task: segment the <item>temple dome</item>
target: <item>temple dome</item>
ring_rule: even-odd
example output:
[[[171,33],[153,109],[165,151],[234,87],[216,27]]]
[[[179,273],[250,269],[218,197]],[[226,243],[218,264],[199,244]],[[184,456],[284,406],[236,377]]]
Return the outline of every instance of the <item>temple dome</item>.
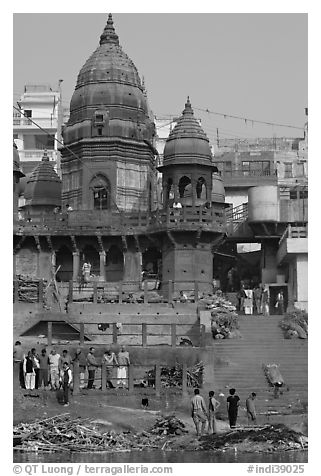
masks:
[[[109,14],[107,24],[100,38],[100,44],[86,62],[79,72],[76,87],[70,103],[70,118],[63,132],[65,144],[70,144],[79,140],[92,137],[92,123],[95,118],[95,112],[104,113],[104,120],[107,125],[107,132],[103,132],[102,136],[127,138],[137,140],[146,140],[151,142],[154,134],[154,126],[149,116],[149,110],[143,87],[137,69],[132,61],[122,49],[119,44],[119,40],[114,28],[111,14]]]
[[[61,199],[62,185],[61,180],[54,169],[53,165],[49,162],[49,158],[46,151],[44,151],[44,155],[41,162],[36,166],[30,174],[27,180],[24,193],[24,197],[26,201],[26,206],[34,206],[55,207],[61,205]]]
[[[172,163],[179,164],[191,164],[196,163],[200,165],[211,165],[212,161],[212,155],[208,139],[204,131],[194,115],[189,98],[188,96],[183,113],[178,120],[176,125],[170,134],[165,144],[163,164],[168,165]]]

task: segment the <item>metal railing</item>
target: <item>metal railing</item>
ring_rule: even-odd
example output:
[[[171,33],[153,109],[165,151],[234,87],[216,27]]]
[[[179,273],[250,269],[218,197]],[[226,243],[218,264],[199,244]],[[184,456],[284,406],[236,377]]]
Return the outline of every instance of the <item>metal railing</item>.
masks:
[[[84,322],[64,321],[47,321],[47,343],[50,347],[53,343],[53,326],[55,326],[54,331],[56,341],[59,337],[61,341],[70,340],[70,336],[77,337],[80,345],[84,345],[88,341],[92,346],[93,341],[89,340],[98,336],[102,338],[103,342],[95,342],[95,345],[120,345],[144,347],[149,347],[163,345],[173,347],[182,347],[182,339],[187,339],[191,341],[194,347],[204,347],[205,343],[205,325],[199,325],[195,331],[190,329],[195,325],[193,323],[187,324],[165,323],[148,323],[142,322],[121,324],[125,330],[120,327],[119,323]],[[59,330],[58,327],[67,324],[71,325],[74,330]],[[103,330],[99,330],[103,327]],[[94,326],[96,330],[93,330]]]

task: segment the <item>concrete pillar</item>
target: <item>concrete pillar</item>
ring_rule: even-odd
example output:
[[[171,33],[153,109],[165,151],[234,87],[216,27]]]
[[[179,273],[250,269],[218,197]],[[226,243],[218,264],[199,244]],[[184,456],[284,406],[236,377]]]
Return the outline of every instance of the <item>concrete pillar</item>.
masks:
[[[145,347],[147,346],[147,325],[146,323],[142,323],[142,346]]]
[[[106,253],[105,251],[101,251],[99,252],[100,268],[100,277],[102,281],[106,281],[105,272]]]
[[[73,252],[73,281],[77,281],[78,280],[80,264],[80,254],[77,250],[76,252]]]
[[[186,396],[187,394],[187,364],[185,363],[183,363],[182,372],[182,390],[183,396]]]
[[[48,321],[47,326],[47,342],[48,346],[51,346],[52,344],[52,322]]]
[[[156,396],[160,396],[161,388],[161,368],[160,364],[156,364],[155,367],[155,382]]]
[[[80,378],[79,363],[77,360],[73,362],[73,395],[78,395],[80,392]]]
[[[133,391],[134,387],[133,370],[133,369],[132,365],[129,365],[127,369],[128,377],[128,391],[131,392]]]
[[[101,368],[101,382],[102,392],[106,392],[107,376],[106,367],[107,366],[103,364]]]
[[[171,345],[172,347],[176,347],[176,324],[171,324]]]
[[[52,251],[51,256],[51,262],[53,275],[55,274],[56,270],[56,252],[54,251]]]
[[[84,343],[84,323],[80,323],[80,330],[79,341],[80,345],[83,345]]]

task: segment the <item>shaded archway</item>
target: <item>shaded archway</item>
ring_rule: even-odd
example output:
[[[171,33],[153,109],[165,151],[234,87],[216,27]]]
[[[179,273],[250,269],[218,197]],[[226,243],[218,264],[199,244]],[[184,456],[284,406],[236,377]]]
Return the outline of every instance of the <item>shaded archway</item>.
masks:
[[[192,189],[191,180],[189,177],[185,176],[184,176],[180,178],[178,186],[179,196],[181,198],[191,198],[192,196]]]
[[[120,248],[116,245],[112,245],[109,249],[106,255],[106,265],[105,269],[106,273],[106,282],[115,282],[122,281],[124,273],[124,257],[123,253]]]
[[[81,252],[81,256],[80,269],[81,270],[84,263],[90,263],[91,267],[90,272],[90,274],[98,277],[100,274],[100,265],[99,252],[91,245],[86,245]]]
[[[161,252],[158,248],[154,247],[148,247],[142,254],[142,270],[144,274],[143,276],[149,278],[158,278],[160,274],[161,268],[161,262],[162,256]]]
[[[59,270],[56,275],[56,280],[59,282],[67,282],[73,279],[73,257],[72,252],[67,246],[63,245],[56,253],[56,270],[59,266]]]
[[[197,199],[200,199],[206,201],[207,195],[206,181],[205,181],[204,177],[199,177],[196,184],[196,195]]]
[[[105,176],[101,174],[97,174],[91,181],[89,185],[92,194],[91,199],[92,208],[96,210],[102,210],[109,209],[111,205],[111,189],[109,180]]]

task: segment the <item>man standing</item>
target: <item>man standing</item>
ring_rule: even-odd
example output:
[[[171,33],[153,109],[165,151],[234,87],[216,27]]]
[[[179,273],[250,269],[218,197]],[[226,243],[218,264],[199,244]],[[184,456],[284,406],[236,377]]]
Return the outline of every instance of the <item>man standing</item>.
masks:
[[[78,362],[79,366],[79,374],[80,388],[84,388],[84,383],[85,373],[87,362],[86,357],[83,353],[80,347],[76,351],[75,357],[72,360],[73,363]]]
[[[38,389],[39,383],[39,375],[40,365],[39,356],[36,352],[36,348],[32,348],[31,351],[33,362],[35,374],[35,389]]]
[[[118,366],[117,373],[118,385],[124,388],[124,385],[126,388],[126,383],[128,372],[128,368],[130,364],[130,362],[129,353],[126,351],[124,346],[121,346],[121,350],[118,354],[118,362],[119,368]]]
[[[194,391],[194,396],[191,401],[191,415],[195,425],[197,437],[201,436],[205,433],[205,429],[207,420],[207,412],[205,403],[203,397],[201,396],[198,387]]]
[[[109,388],[115,388],[113,384],[111,379],[113,378],[113,369],[114,365],[118,365],[118,363],[115,355],[109,348],[106,352],[105,350],[102,360],[102,366],[106,366],[106,386],[108,385]]]
[[[68,351],[66,349],[62,351],[62,356],[60,358],[59,370],[63,370],[63,365],[66,361],[67,362],[69,367],[71,366],[72,359]]]
[[[240,400],[239,396],[235,394],[236,390],[232,387],[229,391],[230,395],[227,399],[227,409],[229,420],[230,428],[235,428],[238,414],[238,409]]]
[[[255,303],[256,312],[258,315],[262,313],[261,304],[262,290],[260,286],[256,286],[253,291],[253,295]]]
[[[72,381],[72,373],[67,362],[64,362],[63,366],[63,370],[61,378],[62,382],[63,392],[63,396],[64,406],[69,406],[69,389],[71,385]]]
[[[14,347],[13,353],[14,373],[14,383],[18,382],[19,379],[20,387],[24,389],[25,389],[25,383],[23,365],[25,357],[25,355],[23,351],[22,346],[20,341],[16,341]]]
[[[50,377],[51,389],[56,391],[59,387],[59,383],[60,379],[59,374],[59,370],[60,356],[56,351],[56,349],[52,349],[49,356],[49,361]]]
[[[269,305],[270,298],[269,293],[269,287],[266,285],[265,285],[262,292],[262,311],[264,316],[269,316],[270,312]]]
[[[216,412],[220,405],[220,402],[215,399],[214,396],[214,391],[210,391],[209,393],[209,397],[208,418],[208,429],[209,433],[216,434],[217,432],[217,425],[215,416],[215,412]]]
[[[88,375],[88,382],[87,389],[91,389],[94,388],[95,374],[96,368],[100,366],[97,363],[95,355],[94,357],[95,349],[91,347],[88,354],[87,355]]]
[[[39,387],[43,386],[41,385],[43,384],[45,389],[48,385],[48,380],[49,362],[49,358],[46,352],[46,349],[42,349],[41,354],[39,357],[39,362],[40,366],[39,371]]]
[[[277,294],[276,305],[276,306],[278,310],[278,314],[283,315],[284,313],[284,295],[282,290]]]
[[[246,400],[246,405],[248,421],[249,426],[251,421],[254,424],[256,424],[256,412],[255,405],[254,401],[256,397],[256,393],[254,392],[252,392]]]

